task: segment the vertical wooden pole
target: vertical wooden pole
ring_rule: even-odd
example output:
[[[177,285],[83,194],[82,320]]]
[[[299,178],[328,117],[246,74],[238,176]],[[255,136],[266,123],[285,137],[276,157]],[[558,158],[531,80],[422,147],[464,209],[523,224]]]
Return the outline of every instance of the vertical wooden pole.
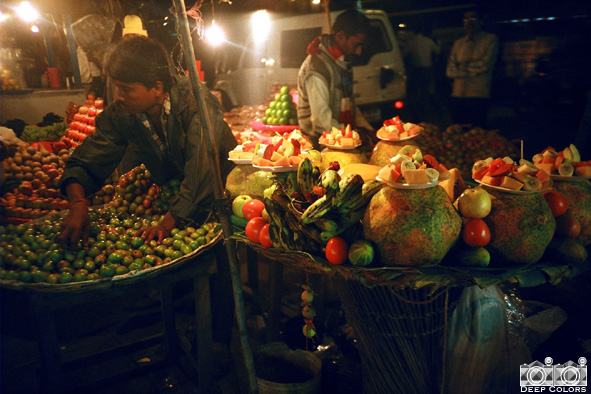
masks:
[[[221,202],[225,199],[223,182],[221,176],[218,152],[212,128],[211,121],[201,90],[195,60],[195,56],[186,11],[184,0],[173,0],[182,40],[182,45],[195,98],[198,104],[199,114],[202,121],[202,127],[208,143],[208,153],[211,168],[214,170],[213,189],[216,202]],[[237,259],[235,240],[231,239],[232,227],[228,213],[222,209],[219,213],[219,218],[222,225],[226,250],[230,268],[235,305],[235,311],[246,371],[248,379],[250,394],[258,394],[258,389],[253,356],[248,337],[240,272]]]

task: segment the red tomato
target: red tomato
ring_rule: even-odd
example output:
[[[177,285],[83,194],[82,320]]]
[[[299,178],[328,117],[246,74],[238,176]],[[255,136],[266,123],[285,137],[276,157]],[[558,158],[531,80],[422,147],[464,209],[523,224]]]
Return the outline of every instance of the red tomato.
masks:
[[[580,235],[581,227],[579,220],[573,216],[570,212],[566,212],[565,214],[561,215],[556,218],[556,232],[560,235],[572,238],[576,238]]]
[[[486,246],[490,242],[491,236],[490,230],[488,226],[482,219],[477,219],[475,218],[470,220],[464,225],[463,232],[463,239],[466,244],[473,247],[482,246]]]
[[[566,212],[568,204],[565,198],[559,193],[555,191],[548,191],[543,194],[547,203],[551,210],[554,217],[558,217]]]
[[[260,200],[256,199],[250,199],[243,205],[242,212],[247,219],[251,219],[257,217],[261,217],[263,211],[265,207],[264,203]]]
[[[246,236],[253,242],[259,243],[259,239],[261,230],[265,224],[267,224],[266,220],[261,217],[255,217],[250,219],[246,226],[245,231]]]
[[[326,246],[325,254],[326,258],[331,264],[338,265],[343,264],[347,260],[348,254],[348,246],[346,242],[343,238],[337,237],[332,237],[328,242]]]
[[[261,228],[259,235],[259,242],[263,247],[268,248],[273,246],[272,239],[271,241],[269,230],[270,224],[268,223]]]

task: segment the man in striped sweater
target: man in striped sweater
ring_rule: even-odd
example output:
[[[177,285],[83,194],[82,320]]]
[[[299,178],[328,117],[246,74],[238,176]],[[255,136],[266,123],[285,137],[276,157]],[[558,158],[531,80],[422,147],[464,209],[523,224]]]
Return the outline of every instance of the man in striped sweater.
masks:
[[[363,46],[367,38],[370,27],[370,21],[362,12],[351,9],[345,11],[338,15],[332,27],[332,34],[324,34],[317,37],[310,43],[307,49],[308,55],[300,68],[298,76],[298,121],[301,131],[308,136],[314,145],[318,146],[318,139],[324,131],[329,131],[334,127],[341,128],[349,124],[361,134],[368,131],[375,137],[374,130],[361,113],[355,106],[353,98],[353,74],[350,59],[361,54]]]

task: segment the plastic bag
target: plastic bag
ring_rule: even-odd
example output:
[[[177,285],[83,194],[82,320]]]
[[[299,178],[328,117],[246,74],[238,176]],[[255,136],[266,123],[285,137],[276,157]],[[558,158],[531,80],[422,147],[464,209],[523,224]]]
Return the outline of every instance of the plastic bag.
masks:
[[[532,351],[565,321],[567,315],[561,308],[535,302],[523,301],[511,293],[504,294],[498,286],[492,286],[483,289],[477,286],[464,289],[459,302],[448,323],[446,362],[446,392],[451,393],[508,393],[515,392],[519,385],[519,365],[532,362]]]

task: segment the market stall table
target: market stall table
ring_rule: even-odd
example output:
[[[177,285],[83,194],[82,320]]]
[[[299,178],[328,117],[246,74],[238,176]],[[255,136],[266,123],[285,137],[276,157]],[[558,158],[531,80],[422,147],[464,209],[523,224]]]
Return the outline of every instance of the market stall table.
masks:
[[[212,341],[209,277],[215,270],[216,264],[217,249],[212,247],[222,238],[218,236],[214,241],[198,251],[167,264],[138,272],[99,280],[58,285],[50,285],[45,283],[33,284],[2,280],[2,297],[25,296],[31,306],[33,322],[37,328],[35,332],[41,360],[41,393],[60,393],[64,390],[60,372],[60,348],[57,335],[59,329],[56,324],[55,312],[73,306],[79,307],[97,300],[125,297],[137,291],[155,289],[159,290],[166,348],[169,361],[178,361],[183,351],[187,356],[189,366],[198,373],[200,393],[212,392],[213,384]],[[175,284],[192,279],[194,285],[197,343],[197,355],[196,360],[177,333],[172,291]]]
[[[281,280],[282,265],[329,276],[333,279],[348,321],[353,328],[357,338],[362,362],[363,392],[372,394],[398,392],[426,393],[439,392],[446,375],[444,359],[447,323],[464,287],[477,285],[484,287],[510,282],[515,285],[534,286],[544,283],[555,283],[562,278],[576,275],[589,267],[589,259],[584,263],[574,266],[566,263],[543,262],[530,266],[518,266],[507,268],[484,268],[439,266],[427,267],[356,267],[344,265],[332,265],[322,258],[308,253],[263,247],[240,235],[234,235],[236,239],[269,261],[275,274],[270,274],[270,287],[274,289],[269,316],[269,328],[277,329],[278,323],[272,321],[279,316],[277,299],[281,299],[280,286],[271,282]],[[268,333],[272,339],[277,333]]]

